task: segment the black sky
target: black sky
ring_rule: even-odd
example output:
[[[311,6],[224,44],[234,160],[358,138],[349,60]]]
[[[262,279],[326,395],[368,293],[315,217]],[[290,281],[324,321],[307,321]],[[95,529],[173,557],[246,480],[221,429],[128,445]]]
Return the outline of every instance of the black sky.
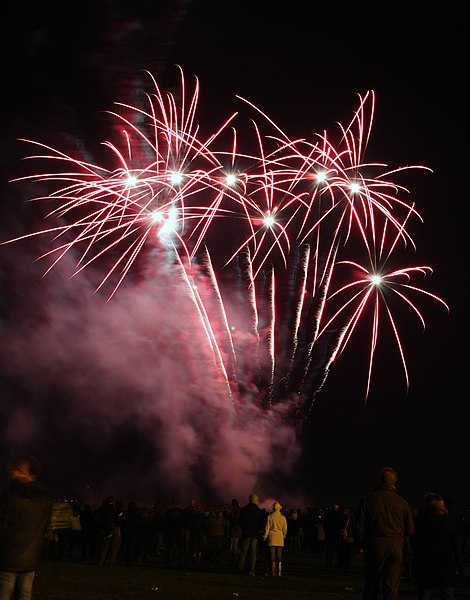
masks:
[[[409,176],[409,187],[425,222],[416,231],[417,263],[431,265],[435,271],[426,287],[450,304],[450,314],[432,304],[424,309],[427,325],[424,335],[415,322],[407,338],[407,353],[411,384],[407,392],[398,360],[386,353],[380,358],[370,396],[364,406],[364,383],[354,346],[335,367],[309,417],[301,469],[292,476],[301,480],[314,502],[352,502],[373,485],[380,466],[392,463],[401,475],[400,490],[417,504],[426,488],[454,497],[461,506],[470,503],[470,485],[467,444],[469,394],[466,373],[466,248],[467,232],[464,151],[468,95],[465,90],[467,46],[463,10],[452,3],[434,8],[394,3],[311,4],[303,2],[241,2],[228,4],[198,1],[101,1],[70,4],[55,2],[11,4],[3,21],[2,200],[2,240],[28,227],[30,213],[7,182],[25,169],[20,160],[26,153],[15,138],[40,139],[53,146],[60,132],[79,137],[84,148],[107,136],[100,111],[110,108],[114,100],[134,99],[145,79],[144,69],[153,73],[163,88],[175,82],[175,64],[181,65],[188,79],[196,75],[201,82],[200,121],[220,122],[234,107],[236,95],[247,98],[264,110],[293,137],[332,128],[336,122],[349,123],[358,95],[374,89],[378,103],[369,156],[393,166],[424,164],[434,172]],[[96,462],[92,446],[80,445],[81,457],[75,457],[66,437],[75,427],[72,421],[64,432],[58,425],[53,402],[45,402],[42,417],[57,437],[63,436],[64,459],[51,461],[58,472],[71,461]],[[14,271],[27,268],[15,258],[15,268],[1,267],[2,310],[6,320],[14,309],[19,321],[29,292],[20,290],[11,308],[12,285],[25,285]],[[5,397],[15,389],[15,403],[21,402],[20,386],[3,364]],[[101,448],[103,462],[116,456],[125,463],[126,446],[118,448],[119,435],[113,447]],[[47,459],[60,443],[49,441],[36,451]],[[0,449],[4,457],[18,448],[0,436]],[[0,410],[4,428],[10,417],[11,397]],[[62,479],[69,484],[66,472],[53,474],[55,490]],[[140,442],[122,436],[133,449]],[[84,470],[76,467],[73,476],[80,477]],[[31,269],[31,279],[41,274]]]

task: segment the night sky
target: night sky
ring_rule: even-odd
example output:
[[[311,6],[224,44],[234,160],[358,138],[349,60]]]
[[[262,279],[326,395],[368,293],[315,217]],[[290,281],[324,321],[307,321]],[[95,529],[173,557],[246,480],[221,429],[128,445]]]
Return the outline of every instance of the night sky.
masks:
[[[94,1],[69,6],[65,3],[10,3],[3,25],[2,195],[0,233],[1,241],[39,229],[37,204],[25,202],[39,192],[10,180],[30,173],[23,159],[32,150],[17,138],[36,140],[102,160],[101,140],[109,138],[109,126],[103,114],[116,101],[138,104],[151,86],[145,71],[152,72],[162,89],[173,89],[179,64],[190,84],[196,75],[201,85],[198,119],[208,131],[215,128],[238,107],[236,95],[250,100],[293,137],[306,136],[350,122],[359,95],[373,89],[376,95],[376,113],[367,158],[395,167],[420,164],[434,171],[410,171],[404,180],[424,221],[412,228],[417,247],[414,263],[433,266],[433,273],[420,284],[446,301],[451,311],[426,298],[419,303],[427,324],[424,334],[417,319],[404,313],[401,321],[410,382],[408,391],[398,355],[386,335],[377,357],[370,393],[365,403],[368,336],[361,333],[333,367],[323,389],[306,417],[300,441],[278,428],[253,419],[247,435],[254,445],[246,454],[237,449],[240,439],[224,428],[219,408],[203,399],[211,390],[210,376],[191,383],[191,370],[184,370],[184,360],[196,361],[194,347],[182,356],[174,349],[188,343],[186,331],[174,336],[185,303],[166,314],[173,301],[170,290],[153,279],[134,275],[110,303],[94,290],[94,271],[71,278],[68,257],[43,279],[44,264],[34,259],[46,250],[42,237],[0,248],[0,330],[1,334],[0,459],[27,450],[44,462],[45,478],[56,496],[82,495],[99,501],[108,493],[150,501],[174,496],[226,500],[255,491],[262,497],[278,497],[282,503],[354,503],[375,484],[380,467],[394,465],[400,474],[399,491],[417,505],[426,489],[456,498],[458,508],[470,504],[470,478],[468,464],[468,390],[466,368],[465,257],[467,234],[464,152],[466,116],[463,9],[415,7],[399,3],[352,3],[345,6],[319,4],[305,12],[306,2],[237,2],[216,9],[213,2]],[[152,333],[165,322],[170,332],[164,343]],[[200,384],[208,387],[189,405],[188,395]],[[272,464],[261,480],[256,477],[258,460],[261,471]]]

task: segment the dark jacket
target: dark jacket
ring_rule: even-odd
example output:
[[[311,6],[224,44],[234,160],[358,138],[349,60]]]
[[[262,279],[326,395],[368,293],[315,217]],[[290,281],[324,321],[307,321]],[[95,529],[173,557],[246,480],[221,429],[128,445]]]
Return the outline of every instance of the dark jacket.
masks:
[[[398,494],[394,486],[387,484],[381,484],[378,488],[361,499],[358,508],[356,518],[356,532],[359,545],[365,548],[371,544],[384,543],[404,546],[404,536],[411,536],[414,532],[414,521],[412,512],[408,502]]]
[[[243,538],[257,538],[264,524],[264,518],[263,511],[255,504],[250,502],[240,510],[239,523]]]
[[[448,515],[442,514],[433,515],[423,511],[416,519],[416,527],[415,534],[411,539],[413,554],[413,573],[416,586],[421,589],[435,589],[453,587],[456,582],[456,568],[455,557],[459,550],[457,533],[454,525]]]
[[[0,571],[15,572],[27,572],[34,571],[38,568],[43,551],[46,531],[50,520],[52,509],[52,501],[43,483],[39,481],[24,483],[17,480],[12,480],[9,487],[0,498]]]

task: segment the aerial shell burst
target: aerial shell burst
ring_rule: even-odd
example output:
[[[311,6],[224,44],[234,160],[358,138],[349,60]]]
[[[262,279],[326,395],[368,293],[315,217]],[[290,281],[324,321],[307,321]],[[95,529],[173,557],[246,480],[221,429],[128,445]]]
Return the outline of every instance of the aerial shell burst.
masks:
[[[321,389],[334,359],[342,352],[357,329],[357,323],[371,313],[371,322],[366,399],[369,393],[380,322],[384,317],[391,328],[408,385],[408,371],[398,321],[389,301],[390,293],[424,325],[424,317],[413,299],[417,296],[431,298],[449,309],[443,299],[411,283],[412,278],[432,271],[428,266],[392,266],[399,253],[416,245],[407,228],[410,219],[421,219],[414,203],[406,199],[409,192],[392,178],[405,169],[429,169],[423,165],[390,169],[384,163],[366,162],[365,155],[372,128],[376,98],[372,90],[359,97],[359,104],[348,127],[340,126],[337,144],[326,131],[307,139],[291,139],[268,115],[242,97],[243,108],[254,111],[252,149],[244,151],[236,124],[238,112],[231,114],[215,131],[204,137],[196,120],[199,91],[198,79],[187,99],[187,86],[181,68],[179,94],[164,93],[150,74],[154,87],[143,108],[121,103],[110,113],[119,126],[121,138],[103,142],[110,152],[112,168],[99,165],[32,140],[24,140],[41,150],[27,158],[61,166],[14,180],[40,182],[55,189],[32,200],[45,203],[50,227],[1,242],[6,245],[34,236],[49,235],[51,247],[38,258],[49,260],[48,272],[68,253],[76,257],[76,274],[105,258],[108,262],[97,289],[108,288],[110,301],[146,248],[158,248],[179,271],[186,285],[218,374],[223,378],[235,416],[246,401],[246,364],[251,364],[250,384],[258,393],[250,399],[267,411],[281,411],[283,418],[295,411],[303,415]],[[233,273],[246,305],[245,335],[234,323],[227,297],[233,292]],[[202,276],[209,285],[210,296],[198,286]],[[345,280],[344,267],[351,267],[351,278]]]

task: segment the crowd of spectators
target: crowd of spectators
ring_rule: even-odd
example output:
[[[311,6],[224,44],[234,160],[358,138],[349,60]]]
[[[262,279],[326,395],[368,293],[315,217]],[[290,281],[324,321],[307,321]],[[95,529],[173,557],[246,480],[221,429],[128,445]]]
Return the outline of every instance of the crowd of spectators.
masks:
[[[52,516],[47,533],[45,557],[49,559],[65,559],[106,566],[131,566],[154,563],[170,567],[206,568],[237,567],[241,550],[240,503],[236,498],[225,504],[208,505],[192,500],[183,505],[176,497],[167,502],[157,501],[150,506],[139,505],[132,500],[125,505],[113,496],[107,496],[100,505],[94,507],[75,500],[54,500]],[[355,507],[334,503],[329,506],[285,507],[281,510],[287,520],[287,535],[285,541],[285,552],[291,561],[298,557],[318,556],[322,558],[325,566],[346,569],[350,567],[352,558],[359,553],[355,531]],[[462,551],[462,561],[470,564],[470,508],[463,514],[456,517]],[[260,527],[257,553],[260,558],[260,569],[271,570],[269,552]],[[405,553],[403,579],[410,579],[409,555]],[[262,509],[264,521],[270,512],[270,507]]]

